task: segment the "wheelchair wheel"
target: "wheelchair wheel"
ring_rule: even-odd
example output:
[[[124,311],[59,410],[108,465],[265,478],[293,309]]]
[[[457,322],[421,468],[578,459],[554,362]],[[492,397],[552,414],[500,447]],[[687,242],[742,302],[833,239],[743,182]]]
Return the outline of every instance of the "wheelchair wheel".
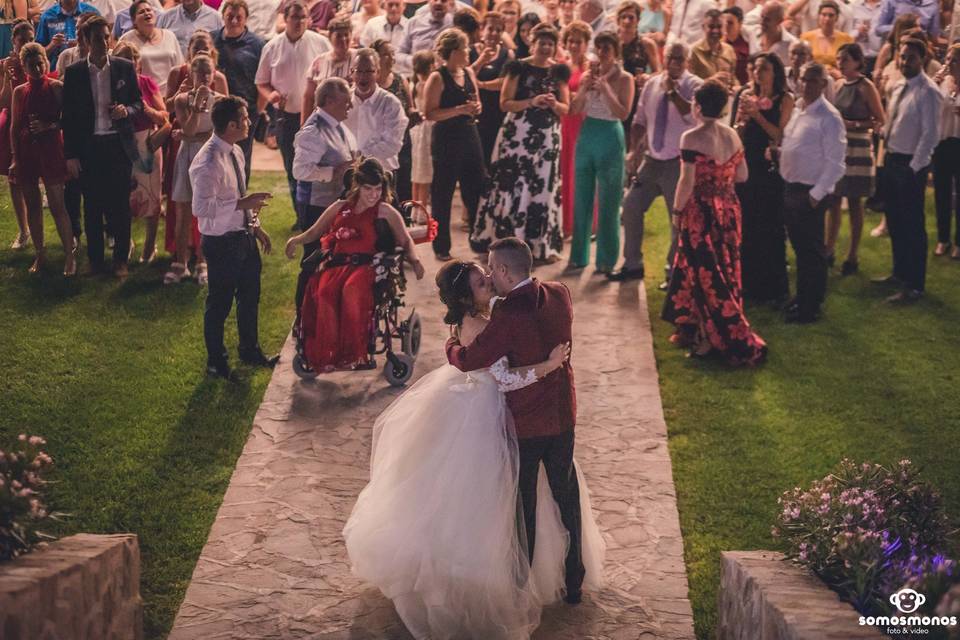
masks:
[[[296,354],[293,359],[292,366],[295,373],[299,378],[307,380],[315,379],[318,375],[317,371],[313,369],[306,363],[301,354]]]
[[[412,357],[406,354],[387,353],[387,361],[384,367],[383,374],[386,380],[393,386],[403,386],[412,376],[414,368],[414,361]]]
[[[414,310],[408,319],[404,324],[404,332],[402,338],[402,351],[413,358],[417,357],[421,345],[422,325],[419,314]]]

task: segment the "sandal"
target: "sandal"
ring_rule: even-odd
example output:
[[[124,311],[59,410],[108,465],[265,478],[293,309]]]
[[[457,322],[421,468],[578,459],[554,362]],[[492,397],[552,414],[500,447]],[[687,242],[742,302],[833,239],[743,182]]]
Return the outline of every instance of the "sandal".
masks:
[[[27,248],[30,244],[31,238],[29,233],[25,233],[21,234],[19,232],[17,236],[14,240],[9,249],[16,250],[21,250]]]
[[[208,284],[209,279],[207,265],[205,262],[196,265],[196,269],[197,281],[199,285],[204,286]]]
[[[142,253],[138,261],[142,264],[151,264],[157,259],[158,252],[155,246],[153,250],[148,256],[146,253]]]
[[[164,275],[163,282],[165,285],[174,284],[178,284],[185,278],[189,278],[191,274],[186,264],[175,262],[170,264],[170,270]]]

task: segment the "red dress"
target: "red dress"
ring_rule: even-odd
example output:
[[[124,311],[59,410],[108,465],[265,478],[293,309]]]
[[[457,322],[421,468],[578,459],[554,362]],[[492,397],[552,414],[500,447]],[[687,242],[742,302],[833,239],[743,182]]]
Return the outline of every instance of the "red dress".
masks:
[[[375,279],[374,268],[369,264],[339,266],[327,268],[313,275],[307,284],[301,311],[301,325],[306,356],[311,367],[318,370],[331,367],[346,368],[366,360],[374,302],[373,291]],[[334,254],[373,254],[376,250],[376,221],[380,203],[356,214],[347,203],[337,215],[328,233],[321,241],[323,248],[332,248]]]
[[[734,176],[744,154],[740,150],[722,164],[699,152],[682,150],[682,161],[696,163],[694,192],[681,212],[677,248],[662,317],[676,326],[675,342],[691,343],[699,332],[709,341],[712,348],[731,364],[757,364],[766,357],[767,347],[763,339],[752,330],[743,309],[740,251],[741,239],[741,208],[734,189]]]
[[[166,197],[166,210],[164,234],[164,247],[168,253],[176,255],[176,204],[172,198],[173,171],[177,154],[179,149],[179,143],[170,136],[163,148],[162,167],[163,181],[162,185],[163,193]],[[177,75],[174,83],[167,85],[179,88],[190,72],[188,64],[184,64],[177,68]],[[200,247],[200,235],[197,219],[193,217],[191,223],[192,227],[191,242],[193,247]],[[180,128],[175,118],[175,114],[171,111],[172,124],[174,129]],[[214,89],[212,80],[209,88]]]
[[[10,128],[11,110],[7,108],[3,108],[0,112],[0,175],[8,175],[10,165],[12,161]],[[12,86],[14,88],[26,82],[27,78],[24,72],[18,56],[13,54],[5,60],[10,66],[13,73]],[[4,72],[4,67],[0,65],[0,72]]]
[[[61,184],[66,180],[67,172],[61,131],[57,129],[35,134],[29,132],[29,121],[32,116],[45,123],[55,122],[59,123],[61,116],[61,107],[48,76],[39,79],[29,78],[26,89],[20,95],[18,104],[21,127],[14,140],[16,147],[16,180],[21,183],[35,183],[41,178],[51,184]]]

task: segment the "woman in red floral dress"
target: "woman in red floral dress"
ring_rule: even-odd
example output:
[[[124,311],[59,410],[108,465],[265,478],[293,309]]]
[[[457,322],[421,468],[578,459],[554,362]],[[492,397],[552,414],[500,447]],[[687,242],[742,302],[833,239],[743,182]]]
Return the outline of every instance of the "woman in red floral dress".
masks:
[[[301,330],[307,361],[314,370],[326,373],[338,369],[348,369],[367,360],[371,318],[374,308],[374,291],[375,275],[371,257],[377,252],[376,220],[383,220],[388,224],[397,244],[401,246],[418,279],[423,277],[424,269],[416,253],[414,242],[407,231],[402,217],[388,202],[391,197],[387,175],[376,159],[366,159],[355,169],[349,194],[329,207],[308,230],[291,238],[286,245],[286,256],[293,259],[297,246],[321,240],[321,249],[332,253],[326,267],[313,275],[307,283],[301,308]]]
[[[677,326],[671,342],[691,347],[690,356],[699,357],[715,354],[733,365],[756,365],[766,357],[767,345],[751,328],[743,309],[740,256],[741,230],[741,208],[734,189],[734,182],[743,182],[747,176],[743,148],[736,131],[718,121],[727,100],[726,88],[714,82],[707,82],[695,93],[696,111],[702,123],[684,134],[681,140],[682,169],[674,203],[674,223],[679,227],[678,245],[662,317]]]

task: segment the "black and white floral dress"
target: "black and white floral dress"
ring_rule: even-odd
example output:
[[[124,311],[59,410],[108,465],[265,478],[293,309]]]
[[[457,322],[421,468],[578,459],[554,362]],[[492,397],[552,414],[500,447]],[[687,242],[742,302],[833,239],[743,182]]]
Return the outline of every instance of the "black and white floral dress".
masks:
[[[495,239],[514,236],[526,241],[531,248],[534,258],[544,260],[560,256],[563,248],[560,178],[560,119],[549,109],[530,107],[522,111],[507,114],[498,135],[490,170],[490,181],[480,203],[473,233],[470,239],[472,249],[483,253]],[[542,93],[554,93],[559,99],[561,86],[567,82],[569,71],[565,65],[538,67],[524,60],[507,65],[506,75],[519,77],[515,100],[525,100]]]

